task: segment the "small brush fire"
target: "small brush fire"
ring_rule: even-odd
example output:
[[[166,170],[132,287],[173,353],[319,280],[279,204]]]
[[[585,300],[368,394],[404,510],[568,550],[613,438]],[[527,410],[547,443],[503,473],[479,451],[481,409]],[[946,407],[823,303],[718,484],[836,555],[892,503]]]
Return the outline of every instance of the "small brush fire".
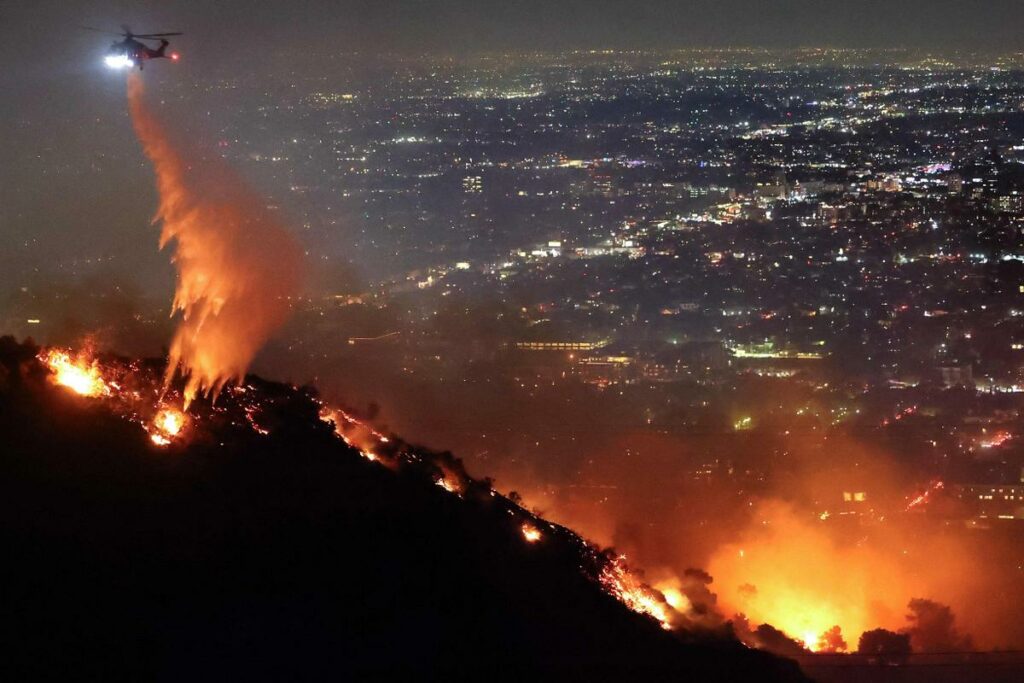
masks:
[[[600,582],[605,590],[635,612],[647,615],[659,622],[663,629],[670,630],[674,627],[674,610],[661,592],[642,582],[636,574],[626,565],[624,556],[612,554],[600,574]]]
[[[524,539],[529,543],[535,543],[541,540],[542,534],[539,529],[529,523],[522,523],[521,529]]]
[[[321,405],[319,416],[322,421],[332,426],[337,437],[350,447],[356,450],[366,459],[372,461],[377,461],[381,459],[374,450],[390,444],[390,439],[386,436],[345,411],[341,409]]]
[[[160,411],[154,419],[150,427],[150,437],[153,443],[160,446],[164,446],[170,444],[172,440],[180,435],[186,423],[187,419],[186,415],[180,411],[172,408],[165,408]]]
[[[944,482],[940,480],[935,480],[930,483],[924,491],[909,501],[905,509],[906,512],[921,508],[926,505],[934,494],[944,489]]]
[[[36,358],[49,370],[52,383],[85,398],[100,400],[119,416],[140,425],[153,445],[163,448],[176,444],[185,445],[193,434],[197,422],[214,418],[226,419],[234,426],[250,429],[255,435],[266,436],[271,433],[264,417],[276,397],[263,395],[248,384],[232,385],[220,393],[221,406],[211,400],[203,405],[209,414],[200,419],[192,409],[185,410],[187,384],[165,385],[165,366],[155,361],[147,363],[116,358],[101,358],[89,350],[76,353],[65,349],[45,349]]]
[[[99,366],[95,360],[90,360],[87,354],[83,353],[73,358],[69,351],[53,349],[41,354],[39,359],[50,368],[53,373],[53,380],[56,384],[65,387],[82,396],[91,397],[105,396],[110,394],[110,388],[103,379]]]
[[[36,358],[51,372],[51,380],[56,384],[82,397],[105,400],[119,415],[143,426],[153,444],[164,447],[181,437],[188,423],[185,413],[165,403],[160,396],[160,379],[137,364],[114,361],[104,364],[89,349],[75,354],[65,349],[47,349],[40,352]]]

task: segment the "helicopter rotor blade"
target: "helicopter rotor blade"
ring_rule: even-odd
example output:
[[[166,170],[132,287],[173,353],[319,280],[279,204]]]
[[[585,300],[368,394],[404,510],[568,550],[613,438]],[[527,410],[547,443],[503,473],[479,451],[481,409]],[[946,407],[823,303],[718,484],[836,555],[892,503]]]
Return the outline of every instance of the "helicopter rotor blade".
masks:
[[[181,32],[167,32],[165,33],[137,34],[131,34],[136,38],[159,38],[169,36],[176,36],[185,35]]]
[[[118,36],[123,36],[124,34],[116,32],[95,28],[95,27],[80,25],[79,28],[109,35]]]

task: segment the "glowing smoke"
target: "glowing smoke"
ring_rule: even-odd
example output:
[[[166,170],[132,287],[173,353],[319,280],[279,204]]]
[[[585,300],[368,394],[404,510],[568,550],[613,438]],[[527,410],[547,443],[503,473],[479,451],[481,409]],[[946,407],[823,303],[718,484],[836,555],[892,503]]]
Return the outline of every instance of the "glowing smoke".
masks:
[[[198,394],[215,394],[229,381],[241,379],[260,347],[289,314],[289,300],[299,292],[301,253],[288,232],[264,207],[263,201],[220,161],[201,157],[170,141],[166,129],[145,103],[141,78],[135,73],[128,78],[128,99],[135,130],[155,170],[160,201],[154,220],[162,222],[160,247],[174,243],[173,261],[178,273],[172,312],[183,314],[172,342],[165,383],[169,383],[178,370],[186,377],[185,406]]]

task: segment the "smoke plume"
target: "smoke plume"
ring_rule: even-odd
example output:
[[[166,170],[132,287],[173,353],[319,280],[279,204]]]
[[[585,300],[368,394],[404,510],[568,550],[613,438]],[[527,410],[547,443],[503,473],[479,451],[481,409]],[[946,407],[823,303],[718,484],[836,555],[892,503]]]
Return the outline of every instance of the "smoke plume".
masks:
[[[219,158],[209,159],[171,140],[165,127],[145,102],[141,78],[133,73],[128,82],[129,106],[135,130],[155,170],[160,201],[154,220],[162,222],[160,248],[173,243],[177,285],[171,314],[181,312],[180,324],[172,340],[165,384],[179,371],[186,378],[185,399],[186,405],[198,394],[215,394],[229,381],[241,379],[261,346],[289,314],[290,299],[300,292],[300,251],[289,233],[265,207],[262,199],[246,186]]]
[[[914,652],[943,652],[971,650],[973,646],[970,636],[959,633],[956,627],[954,615],[950,607],[927,599],[915,598],[907,605],[910,612],[906,617],[910,625],[903,631],[909,635]]]

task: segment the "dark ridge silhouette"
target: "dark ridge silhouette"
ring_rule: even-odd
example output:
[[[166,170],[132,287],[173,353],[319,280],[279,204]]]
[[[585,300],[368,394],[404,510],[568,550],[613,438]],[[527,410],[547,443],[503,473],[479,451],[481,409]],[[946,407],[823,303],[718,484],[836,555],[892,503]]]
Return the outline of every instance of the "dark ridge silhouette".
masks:
[[[330,425],[320,420],[314,391],[247,378],[247,402],[255,391],[268,435],[258,434],[247,421],[242,403],[228,392],[213,406],[201,399],[192,406],[197,426],[188,443],[157,449],[139,425],[112,411],[105,402],[82,398],[50,383],[31,343],[0,337],[0,490],[4,559],[1,564],[6,680],[447,680],[806,681],[794,662],[746,648],[725,634],[683,635],[664,631],[651,619],[628,610],[593,581],[605,557],[567,529],[534,518],[545,534],[540,543],[526,544],[521,533],[522,507],[490,490],[489,482],[466,480],[459,497],[433,484],[439,468],[465,475],[457,458],[421,450],[397,469],[370,462],[336,438]],[[163,364],[139,363],[134,373],[159,379]]]

